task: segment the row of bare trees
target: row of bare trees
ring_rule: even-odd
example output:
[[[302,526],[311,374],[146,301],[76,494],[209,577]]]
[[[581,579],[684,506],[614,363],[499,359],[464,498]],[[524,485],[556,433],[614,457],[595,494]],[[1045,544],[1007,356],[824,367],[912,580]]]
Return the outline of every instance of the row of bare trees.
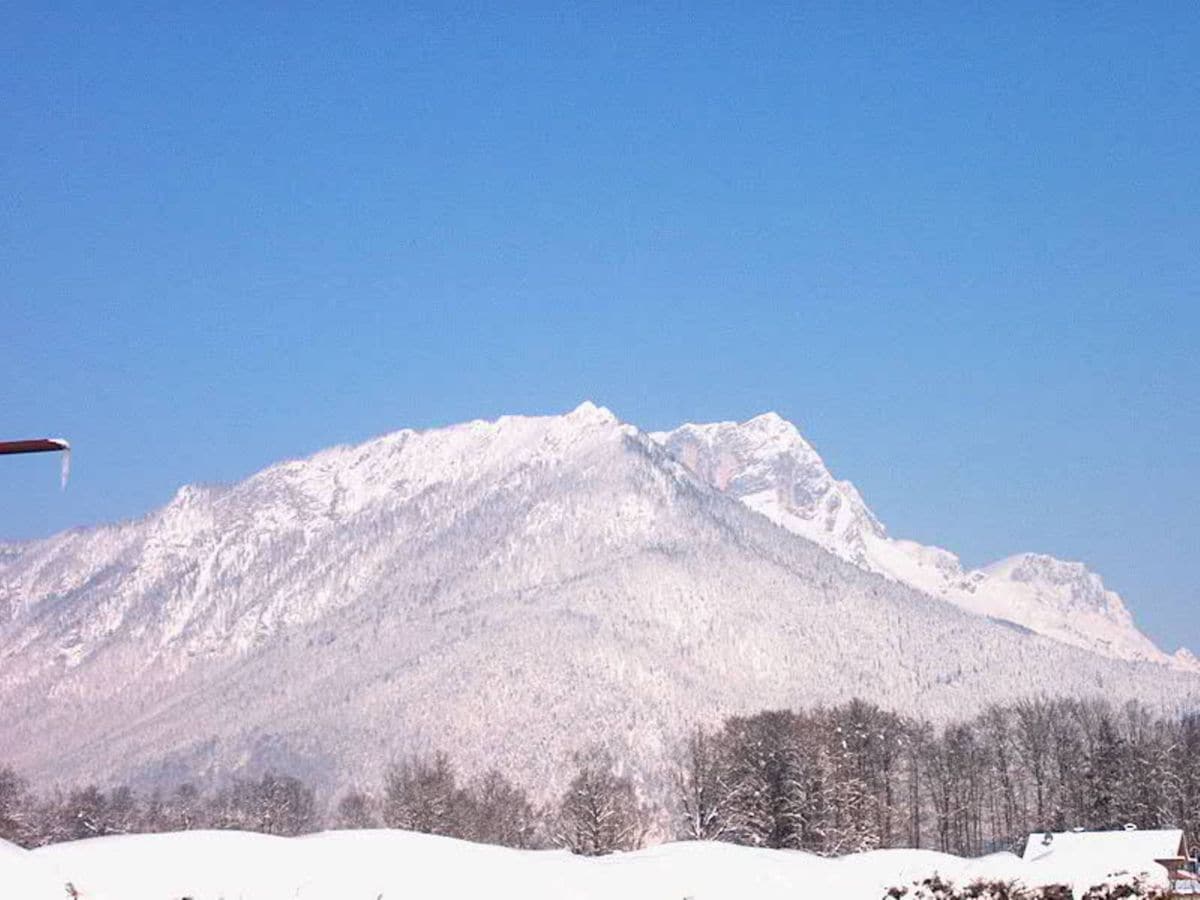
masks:
[[[697,729],[680,743],[666,770],[634,779],[626,766],[600,747],[575,756],[568,785],[555,802],[538,806],[518,784],[496,771],[465,781],[445,754],[413,758],[388,768],[378,791],[351,790],[326,812],[318,807],[312,790],[293,776],[269,774],[253,780],[236,780],[208,795],[191,786],[140,795],[126,786],[107,791],[94,786],[37,796],[11,769],[0,768],[0,837],[29,846],[115,833],[218,828],[244,829],[287,835],[323,828],[397,828],[515,847],[563,846],[589,856],[638,847],[651,832],[663,837],[716,840],[837,855],[880,847],[930,847],[966,855],[1019,846],[1028,832],[1074,828],[1179,827],[1200,837],[1200,715],[1159,716],[1136,704],[1116,708],[1102,702],[1034,700],[988,709],[974,719],[939,728],[858,701],[808,712],[774,711],[729,718],[718,729]]]
[[[990,708],[972,720],[938,729],[861,702],[805,713],[782,711],[729,719],[715,732],[696,731],[687,743],[675,776],[676,828],[683,836],[838,854],[880,847],[929,847],[966,855],[1022,846],[1028,833],[1047,830],[1088,829],[1179,827],[1200,838],[1200,715],[1160,716],[1135,703],[1116,708],[1102,701],[1034,700]]]
[[[574,775],[557,803],[536,808],[525,791],[494,770],[473,782],[461,783],[448,757],[440,753],[430,758],[415,758],[393,767],[387,772],[380,798],[356,791],[346,794],[338,803],[335,823],[340,827],[390,827],[518,848],[564,846],[579,854],[597,855],[639,847],[653,821],[653,811],[641,802],[630,777],[621,774],[615,758],[602,748],[594,747],[574,758]]]
[[[205,796],[193,785],[185,784],[172,791],[140,794],[125,785],[106,792],[94,785],[39,797],[11,768],[0,768],[0,838],[28,847],[115,834],[188,830],[203,828],[250,830],[270,834],[293,835],[313,830],[320,824],[313,791],[294,777],[269,773],[256,780],[236,779],[217,792]]]
[[[267,773],[257,780],[236,779],[216,793],[205,794],[189,783],[170,791],[140,794],[125,785],[106,792],[94,785],[39,797],[11,768],[0,768],[0,838],[28,847],[115,834],[212,829],[247,830],[280,835],[296,835],[328,827],[345,829],[394,828],[519,848],[563,846],[582,854],[598,854],[639,847],[652,819],[649,810],[640,801],[630,778],[620,775],[614,757],[598,747],[575,757],[576,773],[558,804],[535,807],[525,791],[494,770],[471,782],[462,782],[446,754],[412,758],[388,768],[379,794],[353,790],[342,795],[328,815],[320,815],[312,790],[296,777]]]

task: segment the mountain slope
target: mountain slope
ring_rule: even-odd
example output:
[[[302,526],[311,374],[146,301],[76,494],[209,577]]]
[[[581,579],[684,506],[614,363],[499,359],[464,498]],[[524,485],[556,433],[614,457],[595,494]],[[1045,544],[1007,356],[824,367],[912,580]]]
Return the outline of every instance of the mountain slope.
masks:
[[[1185,649],[1170,657],[1137,629],[1123,600],[1083,565],[1036,554],[1022,554],[976,570],[965,570],[957,556],[943,549],[891,538],[851,482],[835,480],[816,451],[792,424],[771,412],[742,423],[687,424],[671,432],[654,433],[653,438],[708,483],[785,527],[860,567],[980,614],[1011,622],[1057,640],[1115,658],[1152,662],[1195,671],[1195,659]]]
[[[625,745],[636,761],[652,764],[665,741],[689,725],[737,712],[863,697],[900,710],[945,717],[1032,692],[1133,698],[1174,707],[1200,698],[1200,678],[1155,666],[1108,659],[968,612],[868,572],[783,529],[695,476],[645,435],[588,403],[566,416],[500,419],[423,432],[404,431],[275,466],[229,488],[183,488],[167,506],[139,521],[75,532],[0,550],[0,757],[42,780],[220,778],[241,767],[284,767],[328,786],[377,780],[388,759],[415,750],[444,747],[470,772],[495,764],[547,793],[557,786],[569,753],[597,739]]]

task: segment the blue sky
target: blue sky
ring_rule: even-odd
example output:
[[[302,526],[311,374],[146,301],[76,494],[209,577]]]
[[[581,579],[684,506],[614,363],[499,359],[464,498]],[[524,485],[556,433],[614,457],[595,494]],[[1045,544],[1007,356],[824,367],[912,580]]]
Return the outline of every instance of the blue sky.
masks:
[[[5,436],[67,435],[77,447],[71,488],[59,494],[52,458],[11,458],[0,467],[0,538],[27,538],[82,524],[136,516],[166,501],[181,483],[235,480],[273,461],[383,432],[505,413],[566,411],[587,396],[647,429],[775,410],[796,422],[840,476],[853,480],[894,534],[948,546],[975,564],[1031,548],[1087,562],[1127,597],[1138,619],[1162,644],[1200,646],[1200,361],[1200,116],[1200,20],[1192,4],[958,4],[764,5],[655,4],[535,6],[381,4],[184,8],[6,5],[0,55],[0,422]]]

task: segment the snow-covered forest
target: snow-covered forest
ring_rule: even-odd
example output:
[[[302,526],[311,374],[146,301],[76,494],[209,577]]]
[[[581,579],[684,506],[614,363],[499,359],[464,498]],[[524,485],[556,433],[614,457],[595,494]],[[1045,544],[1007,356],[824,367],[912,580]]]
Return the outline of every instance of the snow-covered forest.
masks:
[[[600,855],[666,839],[715,840],[760,847],[804,849],[827,857],[887,847],[927,848],[968,856],[1019,847],[1032,830],[1181,827],[1190,835],[1200,834],[1200,715],[1160,718],[1142,706],[1055,699],[996,706],[969,720],[938,727],[858,701],[806,712],[772,711],[728,719],[717,730],[698,729],[675,743],[667,772],[638,772],[601,747],[590,747],[563,762],[567,787],[556,801],[538,805],[518,772],[494,772],[466,780],[444,752],[382,766],[379,784],[323,799],[295,776],[269,773],[204,792],[189,784],[151,792],[88,785],[69,788],[30,785],[10,768],[0,769],[0,838],[29,847],[109,834],[230,828],[290,836],[324,829],[393,828],[520,848],[562,846],[582,855]]]

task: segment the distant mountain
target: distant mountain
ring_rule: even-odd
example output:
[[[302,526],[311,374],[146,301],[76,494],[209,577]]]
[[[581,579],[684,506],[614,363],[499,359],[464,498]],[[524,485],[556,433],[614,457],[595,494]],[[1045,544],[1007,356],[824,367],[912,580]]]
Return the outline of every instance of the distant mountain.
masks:
[[[865,698],[899,710],[944,718],[1031,693],[1139,699],[1174,709],[1200,700],[1200,677],[1160,665],[1116,659],[980,615],[868,569],[885,536],[851,487],[833,482],[815,455],[798,455],[795,431],[772,417],[729,428],[760,441],[760,454],[712,452],[704,441],[668,437],[666,447],[601,408],[586,403],[564,416],[504,418],[421,432],[405,431],[273,466],[231,487],[183,487],[168,505],[139,520],[0,547],[0,758],[42,781],[203,779],[271,766],[334,785],[377,782],[388,759],[413,750],[445,748],[470,772],[495,764],[545,793],[559,786],[570,752],[598,739],[623,745],[636,761],[650,765],[683,728],[736,712]],[[1034,601],[1055,576],[1016,566],[986,577],[1030,589]],[[771,523],[792,516],[799,535]]]
[[[793,425],[771,412],[742,423],[688,424],[670,432],[654,433],[653,438],[709,484],[734,497],[785,528],[816,543],[851,563],[976,613],[1011,622],[1057,640],[1114,658],[1152,662],[1192,671],[1200,669],[1187,649],[1168,656],[1137,628],[1123,600],[1083,565],[1037,554],[1022,554],[967,572],[956,555],[946,550],[890,537],[851,482],[835,480],[816,451]]]

